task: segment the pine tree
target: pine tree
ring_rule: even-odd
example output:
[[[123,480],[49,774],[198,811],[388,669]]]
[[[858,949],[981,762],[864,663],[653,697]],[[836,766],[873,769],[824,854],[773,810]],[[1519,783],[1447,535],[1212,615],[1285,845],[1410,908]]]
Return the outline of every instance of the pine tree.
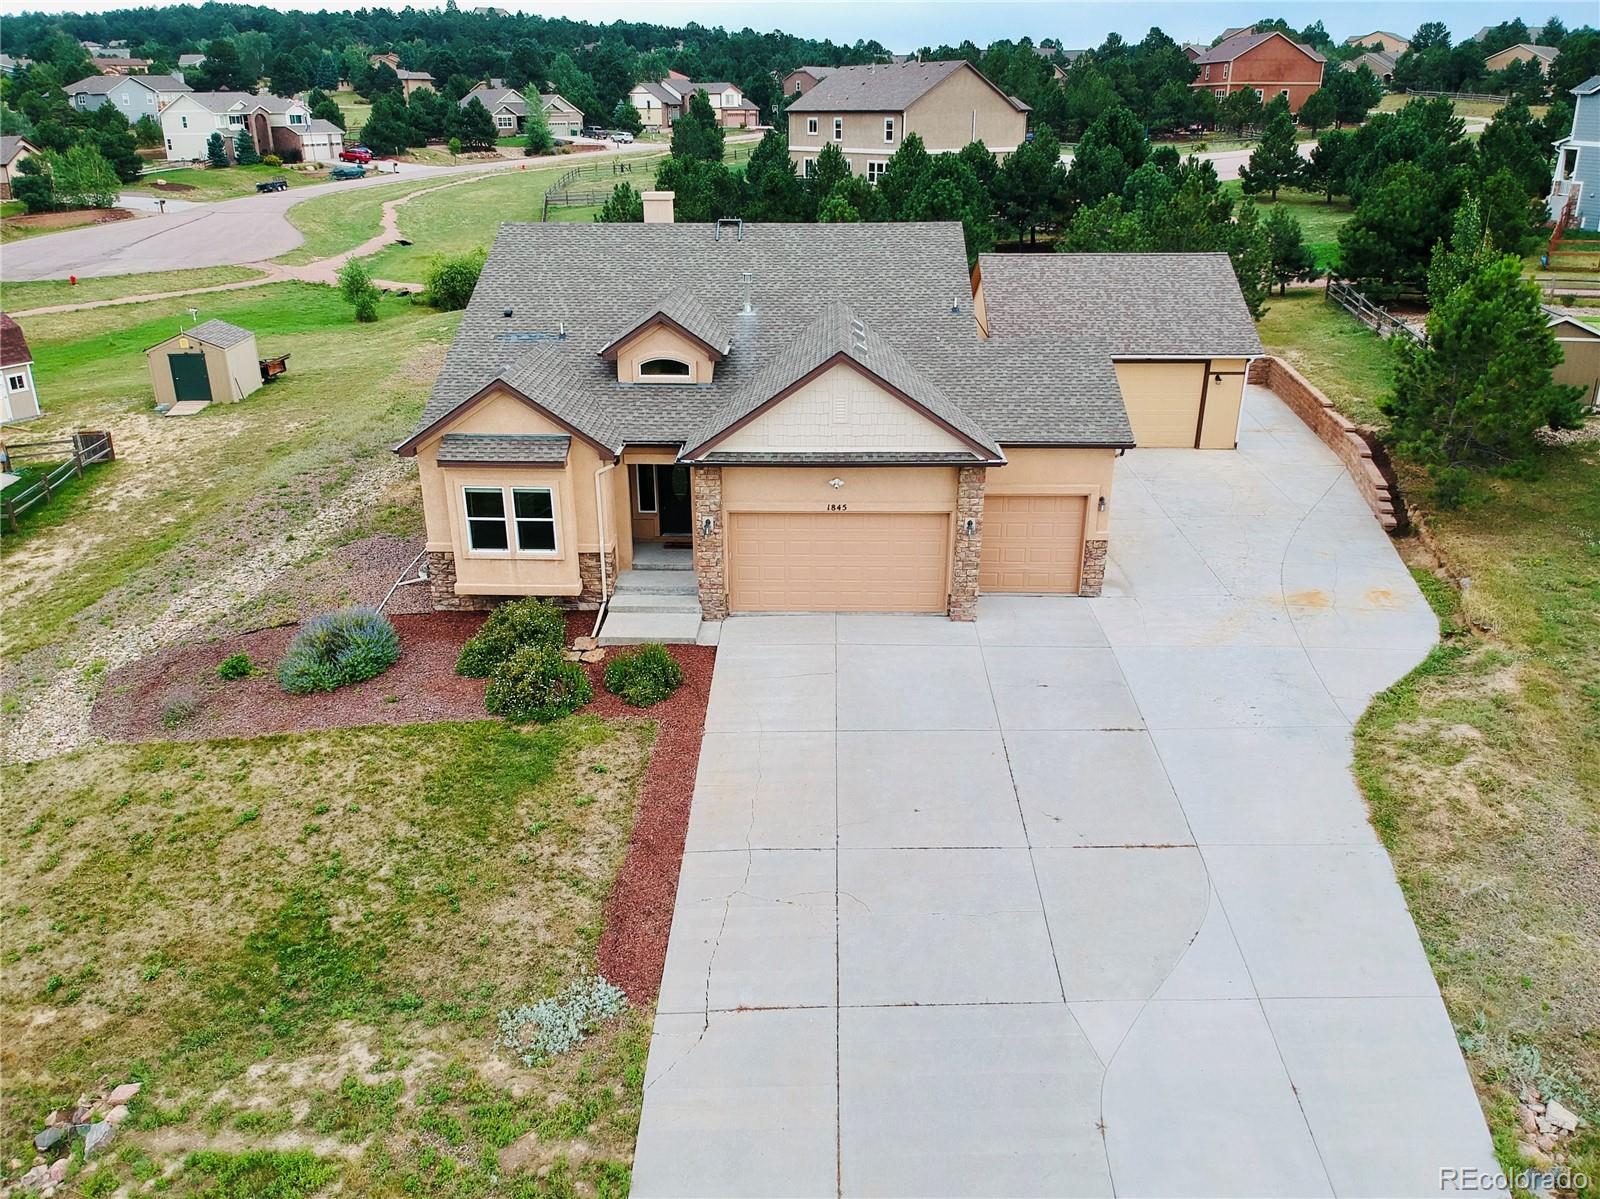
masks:
[[[1317,131],[1332,125],[1337,118],[1338,107],[1336,97],[1327,88],[1320,88],[1304,100],[1297,115],[1298,123],[1307,130]]]
[[[1300,178],[1304,164],[1299,155],[1295,135],[1295,122],[1285,98],[1279,95],[1265,109],[1266,122],[1261,141],[1252,152],[1246,165],[1239,170],[1242,189],[1248,196],[1268,191],[1272,200],[1277,200],[1280,187],[1291,186]]]
[[[723,157],[724,133],[704,91],[699,89],[691,99],[688,112],[673,125],[671,152],[674,157],[698,159],[702,161],[720,163]]]
[[[932,161],[919,134],[909,133],[888,161],[878,181],[878,191],[888,220],[908,220],[907,209],[911,195],[925,182],[931,168]]]
[[[211,134],[207,142],[207,158],[211,168],[224,168],[230,165],[224,140],[220,132]]]
[[[821,204],[830,196],[838,185],[849,178],[851,174],[850,165],[836,144],[829,142],[823,146],[812,166],[812,173],[804,183],[814,211],[820,211]]]
[[[249,131],[245,129],[241,129],[236,136],[234,145],[236,162],[240,165],[251,165],[258,164],[261,160]]]
[[[1290,281],[1312,281],[1321,274],[1313,254],[1305,242],[1300,224],[1284,205],[1275,205],[1269,213],[1263,227],[1267,245],[1272,279],[1279,285],[1280,294],[1285,294]]]
[[[753,152],[745,171],[750,197],[746,215],[752,221],[793,222],[804,220],[806,205],[805,189],[797,177],[794,164],[788,150],[787,138],[776,128],[766,133]]]
[[[853,205],[849,197],[847,183],[841,183],[823,199],[818,208],[817,223],[856,223],[862,220],[861,214]]]
[[[965,244],[970,267],[976,264],[978,255],[992,250],[995,243],[993,202],[971,167],[957,155],[945,153],[934,157],[926,173],[905,203],[902,219],[912,221],[958,221],[962,224]]]
[[[611,123],[614,128],[626,131],[636,136],[643,132],[643,124],[637,108],[625,97],[616,104],[611,116]]]
[[[598,223],[639,223],[643,221],[643,202],[641,194],[629,183],[623,182],[616,185],[612,193],[595,216],[594,221]]]
[[[1065,207],[1067,196],[1067,171],[1060,161],[1060,144],[1052,130],[1045,128],[1036,131],[1032,141],[1026,142],[1009,155],[997,173],[993,189],[994,199],[1000,220],[1017,230],[1018,242],[1030,233],[1036,243],[1038,226],[1056,219]]]
[[[452,135],[459,138],[468,150],[478,150],[494,147],[498,134],[493,118],[479,98],[474,96],[463,106],[457,108],[451,126]],[[377,116],[378,108],[375,104],[372,115]]]

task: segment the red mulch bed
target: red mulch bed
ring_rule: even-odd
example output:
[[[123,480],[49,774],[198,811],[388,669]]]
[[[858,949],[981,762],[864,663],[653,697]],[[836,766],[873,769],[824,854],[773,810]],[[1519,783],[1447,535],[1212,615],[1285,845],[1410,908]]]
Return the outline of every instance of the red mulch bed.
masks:
[[[115,207],[104,209],[72,209],[32,214],[22,214],[7,218],[7,223],[16,227],[39,228],[71,228],[91,224],[109,223],[133,218],[135,214],[130,210]]]
[[[392,616],[402,647],[401,658],[383,676],[330,693],[291,697],[280,689],[272,672],[298,627],[288,625],[161,651],[113,672],[104,682],[90,718],[93,731],[111,741],[182,740],[314,731],[333,727],[488,719],[483,707],[484,681],[457,677],[453,667],[461,647],[484,620],[483,613],[434,613]],[[661,980],[715,657],[713,646],[671,646],[670,651],[683,668],[684,684],[670,699],[649,709],[632,709],[603,688],[603,662],[586,665],[596,698],[581,711],[609,718],[639,717],[656,721],[658,731],[640,793],[628,851],[607,904],[598,955],[599,971],[639,1005],[653,1001]],[[215,667],[227,656],[246,652],[265,673],[231,683],[218,678]],[[162,727],[162,704],[180,693],[198,701],[196,713],[174,729]],[[574,613],[568,616],[568,638],[589,634],[593,613]]]

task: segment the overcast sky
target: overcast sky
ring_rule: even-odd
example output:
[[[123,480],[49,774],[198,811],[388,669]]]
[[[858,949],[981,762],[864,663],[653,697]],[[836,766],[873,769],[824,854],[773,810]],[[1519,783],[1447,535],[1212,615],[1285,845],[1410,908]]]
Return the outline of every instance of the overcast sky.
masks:
[[[1005,37],[1059,38],[1068,48],[1094,46],[1112,30],[1136,41],[1154,24],[1176,39],[1209,42],[1224,28],[1275,14],[1300,27],[1320,18],[1337,39],[1382,28],[1407,36],[1424,20],[1444,20],[1458,39],[1470,36],[1478,27],[1519,16],[1533,27],[1558,14],[1570,27],[1595,21],[1594,1],[1407,3],[1330,0],[1324,3],[1218,2],[1206,0],[1135,3],[1092,0],[1062,3],[968,0],[791,0],[728,2],[707,0],[498,0],[499,8],[605,22],[617,19],[646,20],[674,26],[696,20],[703,25],[773,29],[846,43],[871,37],[898,51],[971,39],[981,45]],[[65,0],[60,4],[0,0],[0,14],[45,8],[73,11],[104,11],[132,6],[129,0]],[[287,9],[350,9],[364,6],[352,0],[268,0],[272,7]],[[416,7],[442,7],[444,0],[409,0]],[[472,8],[479,0],[457,0],[461,8]],[[391,0],[391,7],[404,8],[406,0]],[[182,0],[149,0],[160,5]]]

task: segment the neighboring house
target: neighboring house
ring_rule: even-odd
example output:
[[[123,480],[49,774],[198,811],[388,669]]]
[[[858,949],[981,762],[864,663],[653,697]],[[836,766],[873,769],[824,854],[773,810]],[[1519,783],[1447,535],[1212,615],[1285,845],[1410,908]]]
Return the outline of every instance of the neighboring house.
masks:
[[[152,64],[151,60],[131,57],[98,57],[94,59],[93,65],[101,69],[102,73],[109,75],[122,75],[145,72]]]
[[[15,58],[8,54],[0,53],[0,75],[11,76],[18,70],[32,65],[32,61],[25,57]]]
[[[475,98],[489,111],[499,132],[503,135],[521,134],[524,130],[527,110],[525,96],[516,90],[499,86],[500,80],[492,80],[487,84],[478,84],[458,102],[458,107],[465,107]],[[581,135],[584,114],[562,96],[553,93],[541,95],[541,101],[552,135],[557,138],[571,139]]]
[[[999,89],[974,67],[963,60],[844,66],[831,73],[821,84],[790,104],[786,112],[790,155],[803,175],[811,170],[822,147],[831,141],[841,150],[855,174],[875,181],[908,133],[918,133],[930,154],[957,151],[977,139],[1003,159],[1025,140],[1029,106]]]
[[[1547,322],[1562,350],[1563,360],[1552,373],[1556,382],[1580,387],[1583,393],[1580,402],[1591,408],[1600,408],[1600,331],[1581,321],[1546,306]]]
[[[538,595],[589,608],[647,544],[691,546],[701,612],[711,620],[740,611],[867,610],[942,612],[970,620],[978,591],[1098,594],[1106,565],[1114,459],[1147,429],[1152,444],[1234,446],[1247,360],[1263,351],[1225,254],[982,256],[975,291],[959,223],[670,224],[672,193],[648,193],[646,224],[503,224],[416,431],[396,451],[418,459],[432,595],[438,608],[485,608],[503,596]]]
[[[24,421],[39,416],[41,409],[36,391],[31,352],[22,330],[15,320],[5,313],[0,312],[0,422]]]
[[[1249,35],[1255,33],[1255,27],[1253,26],[1235,27],[1225,29],[1220,36],[1217,44],[1242,35]]]
[[[697,91],[703,91],[723,128],[746,128],[760,125],[759,109],[747,101],[738,87],[726,82],[695,82],[676,72],[669,72],[668,79],[642,82],[631,90],[628,98],[639,113],[642,125],[648,130],[669,131],[672,124],[688,111],[691,100]]]
[[[1194,43],[1183,43],[1181,49],[1190,62],[1195,62],[1205,53],[1208,47]]]
[[[413,71],[397,68],[396,73],[401,83],[404,98],[408,100],[417,91],[423,89],[438,90],[433,76],[427,72]]]
[[[1355,58],[1340,63],[1340,70],[1355,72],[1365,65],[1385,86],[1392,84],[1395,65],[1398,56],[1392,51],[1368,51]]]
[[[254,333],[222,320],[212,319],[159,342],[145,351],[157,408],[168,409],[179,402],[194,405],[241,400],[262,386],[261,367]]]
[[[1515,62],[1536,61],[1541,74],[1547,75],[1551,64],[1559,57],[1560,51],[1557,47],[1521,43],[1506,48],[1485,58],[1485,68],[1492,72],[1503,70]]]
[[[1325,58],[1312,48],[1295,42],[1279,32],[1258,33],[1246,30],[1210,48],[1195,61],[1199,70],[1190,87],[1210,91],[1220,100],[1236,90],[1252,89],[1265,104],[1280,95],[1287,97],[1291,111],[1297,112],[1306,98],[1321,87]]]
[[[275,154],[285,161],[334,162],[343,147],[343,131],[330,122],[313,118],[303,100],[236,92],[193,92],[174,101],[160,115],[168,159],[179,161],[205,160],[210,135],[221,133],[229,159],[234,158],[236,138],[241,130],[248,131],[258,155]]]
[[[831,67],[809,65],[795,68],[784,77],[781,83],[782,93],[786,96],[795,96],[802,95],[813,88],[835,69]]]
[[[1572,89],[1575,107],[1571,132],[1554,144],[1555,164],[1548,204],[1551,221],[1559,221],[1565,215],[1569,224],[1590,231],[1600,230],[1600,75],[1595,75]]]
[[[1354,36],[1346,39],[1344,45],[1352,47],[1360,47],[1364,49],[1385,51],[1397,58],[1410,49],[1410,40],[1390,32],[1378,30],[1367,34]]]
[[[180,78],[170,75],[96,75],[79,80],[64,86],[69,102],[79,111],[93,111],[107,104],[114,105],[131,124],[146,116],[157,118],[164,109],[174,101],[192,90]]]
[[[185,70],[198,68],[206,63],[206,55],[202,53],[187,53],[178,55],[177,66]]]
[[[392,52],[374,54],[369,56],[369,64],[375,68],[381,65],[387,65],[398,73],[400,66],[399,54]]]
[[[0,200],[10,200],[12,196],[12,183],[15,171],[22,161],[31,154],[38,153],[38,148],[25,137],[13,135],[0,136]]]

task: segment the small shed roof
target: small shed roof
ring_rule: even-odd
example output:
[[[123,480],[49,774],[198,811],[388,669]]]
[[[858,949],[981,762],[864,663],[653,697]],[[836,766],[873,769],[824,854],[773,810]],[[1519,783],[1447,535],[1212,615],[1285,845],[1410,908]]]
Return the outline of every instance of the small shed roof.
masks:
[[[0,312],[0,366],[12,366],[33,362],[31,353],[22,330],[15,320],[7,314]]]
[[[253,332],[219,319],[212,319],[188,329],[184,329],[148,348],[153,349],[180,336],[185,337],[222,349],[227,349],[254,338]]]
[[[565,465],[572,437],[566,435],[446,433],[441,439],[436,458],[442,464],[468,464]]]

